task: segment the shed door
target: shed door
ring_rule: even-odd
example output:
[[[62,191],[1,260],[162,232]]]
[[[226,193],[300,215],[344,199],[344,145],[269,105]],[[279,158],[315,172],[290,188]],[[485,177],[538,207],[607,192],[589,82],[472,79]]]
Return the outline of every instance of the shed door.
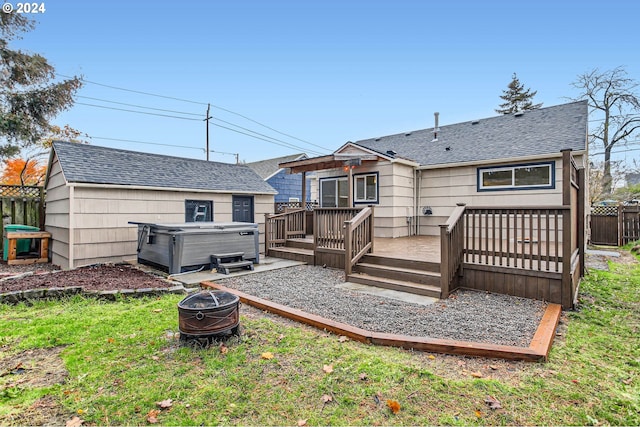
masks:
[[[233,196],[233,213],[232,220],[235,222],[247,222],[254,223],[254,200],[253,196]]]

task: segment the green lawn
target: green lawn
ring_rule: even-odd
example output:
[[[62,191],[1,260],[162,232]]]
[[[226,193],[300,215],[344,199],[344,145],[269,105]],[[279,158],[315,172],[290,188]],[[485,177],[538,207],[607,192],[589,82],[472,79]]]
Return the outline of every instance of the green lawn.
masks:
[[[224,346],[198,350],[178,345],[176,308],[181,296],[103,302],[81,297],[16,306],[0,305],[0,425],[35,424],[54,419],[63,423],[75,416],[92,425],[214,425],[423,425],[428,424],[473,425],[640,425],[640,264],[612,264],[610,272],[593,271],[582,281],[580,310],[566,314],[547,363],[512,362],[421,353],[363,345],[242,306],[243,336],[229,340]],[[394,414],[387,401],[397,401],[401,408]],[[500,408],[490,409],[491,398],[499,403]],[[166,409],[157,405],[164,400]]]

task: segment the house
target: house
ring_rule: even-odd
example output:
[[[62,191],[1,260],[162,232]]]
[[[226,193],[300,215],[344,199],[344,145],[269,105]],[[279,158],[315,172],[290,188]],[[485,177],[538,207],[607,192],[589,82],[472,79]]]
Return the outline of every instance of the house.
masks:
[[[302,191],[302,174],[288,174],[286,169],[280,167],[280,163],[303,160],[309,158],[303,153],[296,154],[248,163],[245,164],[250,167],[278,192],[275,197],[275,203],[285,205],[289,203],[306,202],[311,201],[310,195],[311,191],[310,181],[305,181],[305,200],[302,200],[303,196]]]
[[[296,211],[267,218],[266,255],[303,259],[316,264],[345,269],[346,280],[445,298],[454,288],[464,287],[546,300],[570,308],[575,304],[579,282],[584,272],[585,206],[588,194],[585,178],[588,156],[588,105],[585,100],[571,103],[449,125],[439,125],[439,114],[435,114],[434,127],[345,143],[331,155],[280,163],[292,173],[316,172],[319,183],[316,195],[321,206],[314,211],[313,240],[303,246],[305,219]],[[401,259],[399,254],[391,258],[378,256],[374,247],[374,239],[404,239],[404,247],[437,246],[429,252],[437,259]]]
[[[258,223],[263,240],[265,213],[272,213],[275,190],[250,168],[246,166],[167,156],[67,142],[57,141],[52,144],[45,184],[46,192],[46,214],[45,229],[52,234],[51,245],[52,263],[68,269],[100,262],[114,262],[137,259],[137,227],[128,222],[177,223],[196,221],[228,222],[233,221]]]
[[[293,173],[317,170],[319,192],[310,197],[319,199],[320,207],[351,207],[374,205],[376,214],[375,237],[399,237],[411,235],[439,235],[439,225],[446,221],[458,203],[474,206],[523,206],[562,205],[562,150],[571,150],[575,160],[582,168],[587,166],[587,101],[572,103],[455,124],[439,126],[436,120],[435,127],[346,143],[331,155],[281,163]]]

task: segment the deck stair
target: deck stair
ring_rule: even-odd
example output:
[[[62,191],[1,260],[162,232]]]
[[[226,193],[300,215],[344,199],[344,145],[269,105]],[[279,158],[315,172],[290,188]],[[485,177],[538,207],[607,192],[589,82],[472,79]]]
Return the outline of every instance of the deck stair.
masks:
[[[284,246],[269,249],[269,254],[274,257],[304,262],[310,265],[314,265],[314,253],[313,249],[314,245],[312,236],[311,238],[293,238],[287,239]]]
[[[353,273],[347,277],[347,281],[367,285],[437,298],[441,298],[440,277],[440,264],[432,262],[404,259],[399,259],[387,256],[367,254],[354,267]]]

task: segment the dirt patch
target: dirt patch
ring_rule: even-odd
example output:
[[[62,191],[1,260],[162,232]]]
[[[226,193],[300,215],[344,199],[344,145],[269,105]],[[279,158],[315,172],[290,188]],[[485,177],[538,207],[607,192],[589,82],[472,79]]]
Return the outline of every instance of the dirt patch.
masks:
[[[40,348],[26,351],[4,357],[0,361],[0,384],[6,388],[18,387],[41,388],[63,383],[68,375],[60,355],[62,348],[57,346],[56,348]]]
[[[0,359],[0,386],[4,393],[12,393],[19,394],[22,389],[41,388],[63,383],[69,375],[60,356],[63,347],[27,350],[23,352],[6,356]],[[35,401],[32,405],[15,413],[0,415],[0,425],[65,425],[66,421],[70,418],[53,396],[45,396]]]
[[[99,291],[128,289],[132,290],[150,288],[166,288],[176,284],[170,283],[160,276],[145,272],[129,264],[101,264],[70,270],[49,272],[24,276],[17,278],[12,278],[0,281],[0,293],[59,287],[81,287],[86,291]]]
[[[61,405],[52,396],[46,396],[37,400],[27,408],[18,413],[0,416],[0,425],[7,426],[64,426],[71,417],[65,413]]]

